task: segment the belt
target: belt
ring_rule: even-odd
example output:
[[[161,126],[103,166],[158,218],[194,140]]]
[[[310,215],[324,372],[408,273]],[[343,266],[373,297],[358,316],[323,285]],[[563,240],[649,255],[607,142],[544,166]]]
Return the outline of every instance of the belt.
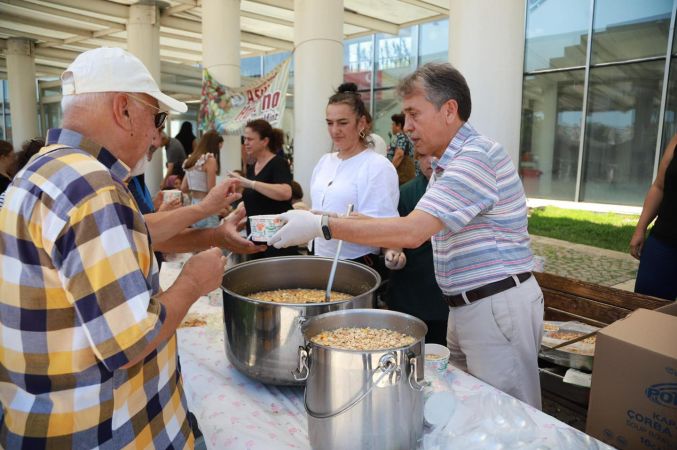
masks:
[[[516,286],[518,284],[513,277],[517,277],[520,283],[527,280],[532,276],[531,272],[525,272],[491,283],[482,286],[471,290],[466,291],[460,294],[450,295],[443,295],[444,299],[450,307],[454,307],[463,306],[509,289]]]

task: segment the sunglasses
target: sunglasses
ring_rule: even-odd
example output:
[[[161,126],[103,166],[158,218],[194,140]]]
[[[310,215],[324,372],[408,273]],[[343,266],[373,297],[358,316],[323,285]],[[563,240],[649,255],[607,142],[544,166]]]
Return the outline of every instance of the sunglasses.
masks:
[[[154,124],[157,129],[162,128],[169,113],[163,111],[158,107],[153,105],[134,95],[128,93],[127,95],[143,104],[152,108],[158,111],[154,116]]]

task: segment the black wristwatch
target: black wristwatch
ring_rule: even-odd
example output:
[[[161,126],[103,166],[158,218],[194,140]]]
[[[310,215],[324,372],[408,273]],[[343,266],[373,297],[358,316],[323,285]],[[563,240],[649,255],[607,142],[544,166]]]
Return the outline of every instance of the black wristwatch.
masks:
[[[321,227],[323,235],[325,240],[330,240],[332,239],[331,232],[329,226],[329,216],[325,214],[323,214],[321,220]]]

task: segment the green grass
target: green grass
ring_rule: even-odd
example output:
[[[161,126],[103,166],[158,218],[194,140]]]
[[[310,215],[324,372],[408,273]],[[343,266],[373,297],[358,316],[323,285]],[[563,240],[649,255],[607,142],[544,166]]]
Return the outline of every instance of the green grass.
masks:
[[[633,233],[639,216],[610,213],[601,213],[557,208],[548,206],[541,208],[534,208],[529,218],[529,234],[554,238],[575,243],[583,244],[616,251],[627,252],[630,239]]]

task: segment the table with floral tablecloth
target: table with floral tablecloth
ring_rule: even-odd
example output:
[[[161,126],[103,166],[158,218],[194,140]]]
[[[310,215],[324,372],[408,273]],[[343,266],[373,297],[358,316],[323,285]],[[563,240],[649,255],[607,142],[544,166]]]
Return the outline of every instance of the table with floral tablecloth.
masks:
[[[193,305],[182,328],[178,330],[179,352],[185,390],[190,409],[196,417],[209,449],[261,449],[265,450],[290,448],[309,449],[306,415],[303,404],[303,389],[298,387],[281,387],[263,384],[241,373],[228,361],[225,351],[221,293],[216,291],[209,296],[202,297]],[[568,448],[610,448],[554,418],[514,399],[459,369],[449,366],[447,372],[435,382],[436,390],[448,390],[453,392],[457,405],[453,418],[455,423],[463,424],[486,413],[472,409],[489,399],[493,402],[489,408],[500,409],[502,404],[519,403],[519,409],[530,417],[531,429],[538,434],[530,440],[532,449],[562,448],[564,438]],[[161,281],[165,288],[178,274],[181,264],[175,262],[163,265]],[[435,435],[433,430],[426,428],[425,436]],[[425,443],[428,448],[445,448],[432,446],[429,441]]]

